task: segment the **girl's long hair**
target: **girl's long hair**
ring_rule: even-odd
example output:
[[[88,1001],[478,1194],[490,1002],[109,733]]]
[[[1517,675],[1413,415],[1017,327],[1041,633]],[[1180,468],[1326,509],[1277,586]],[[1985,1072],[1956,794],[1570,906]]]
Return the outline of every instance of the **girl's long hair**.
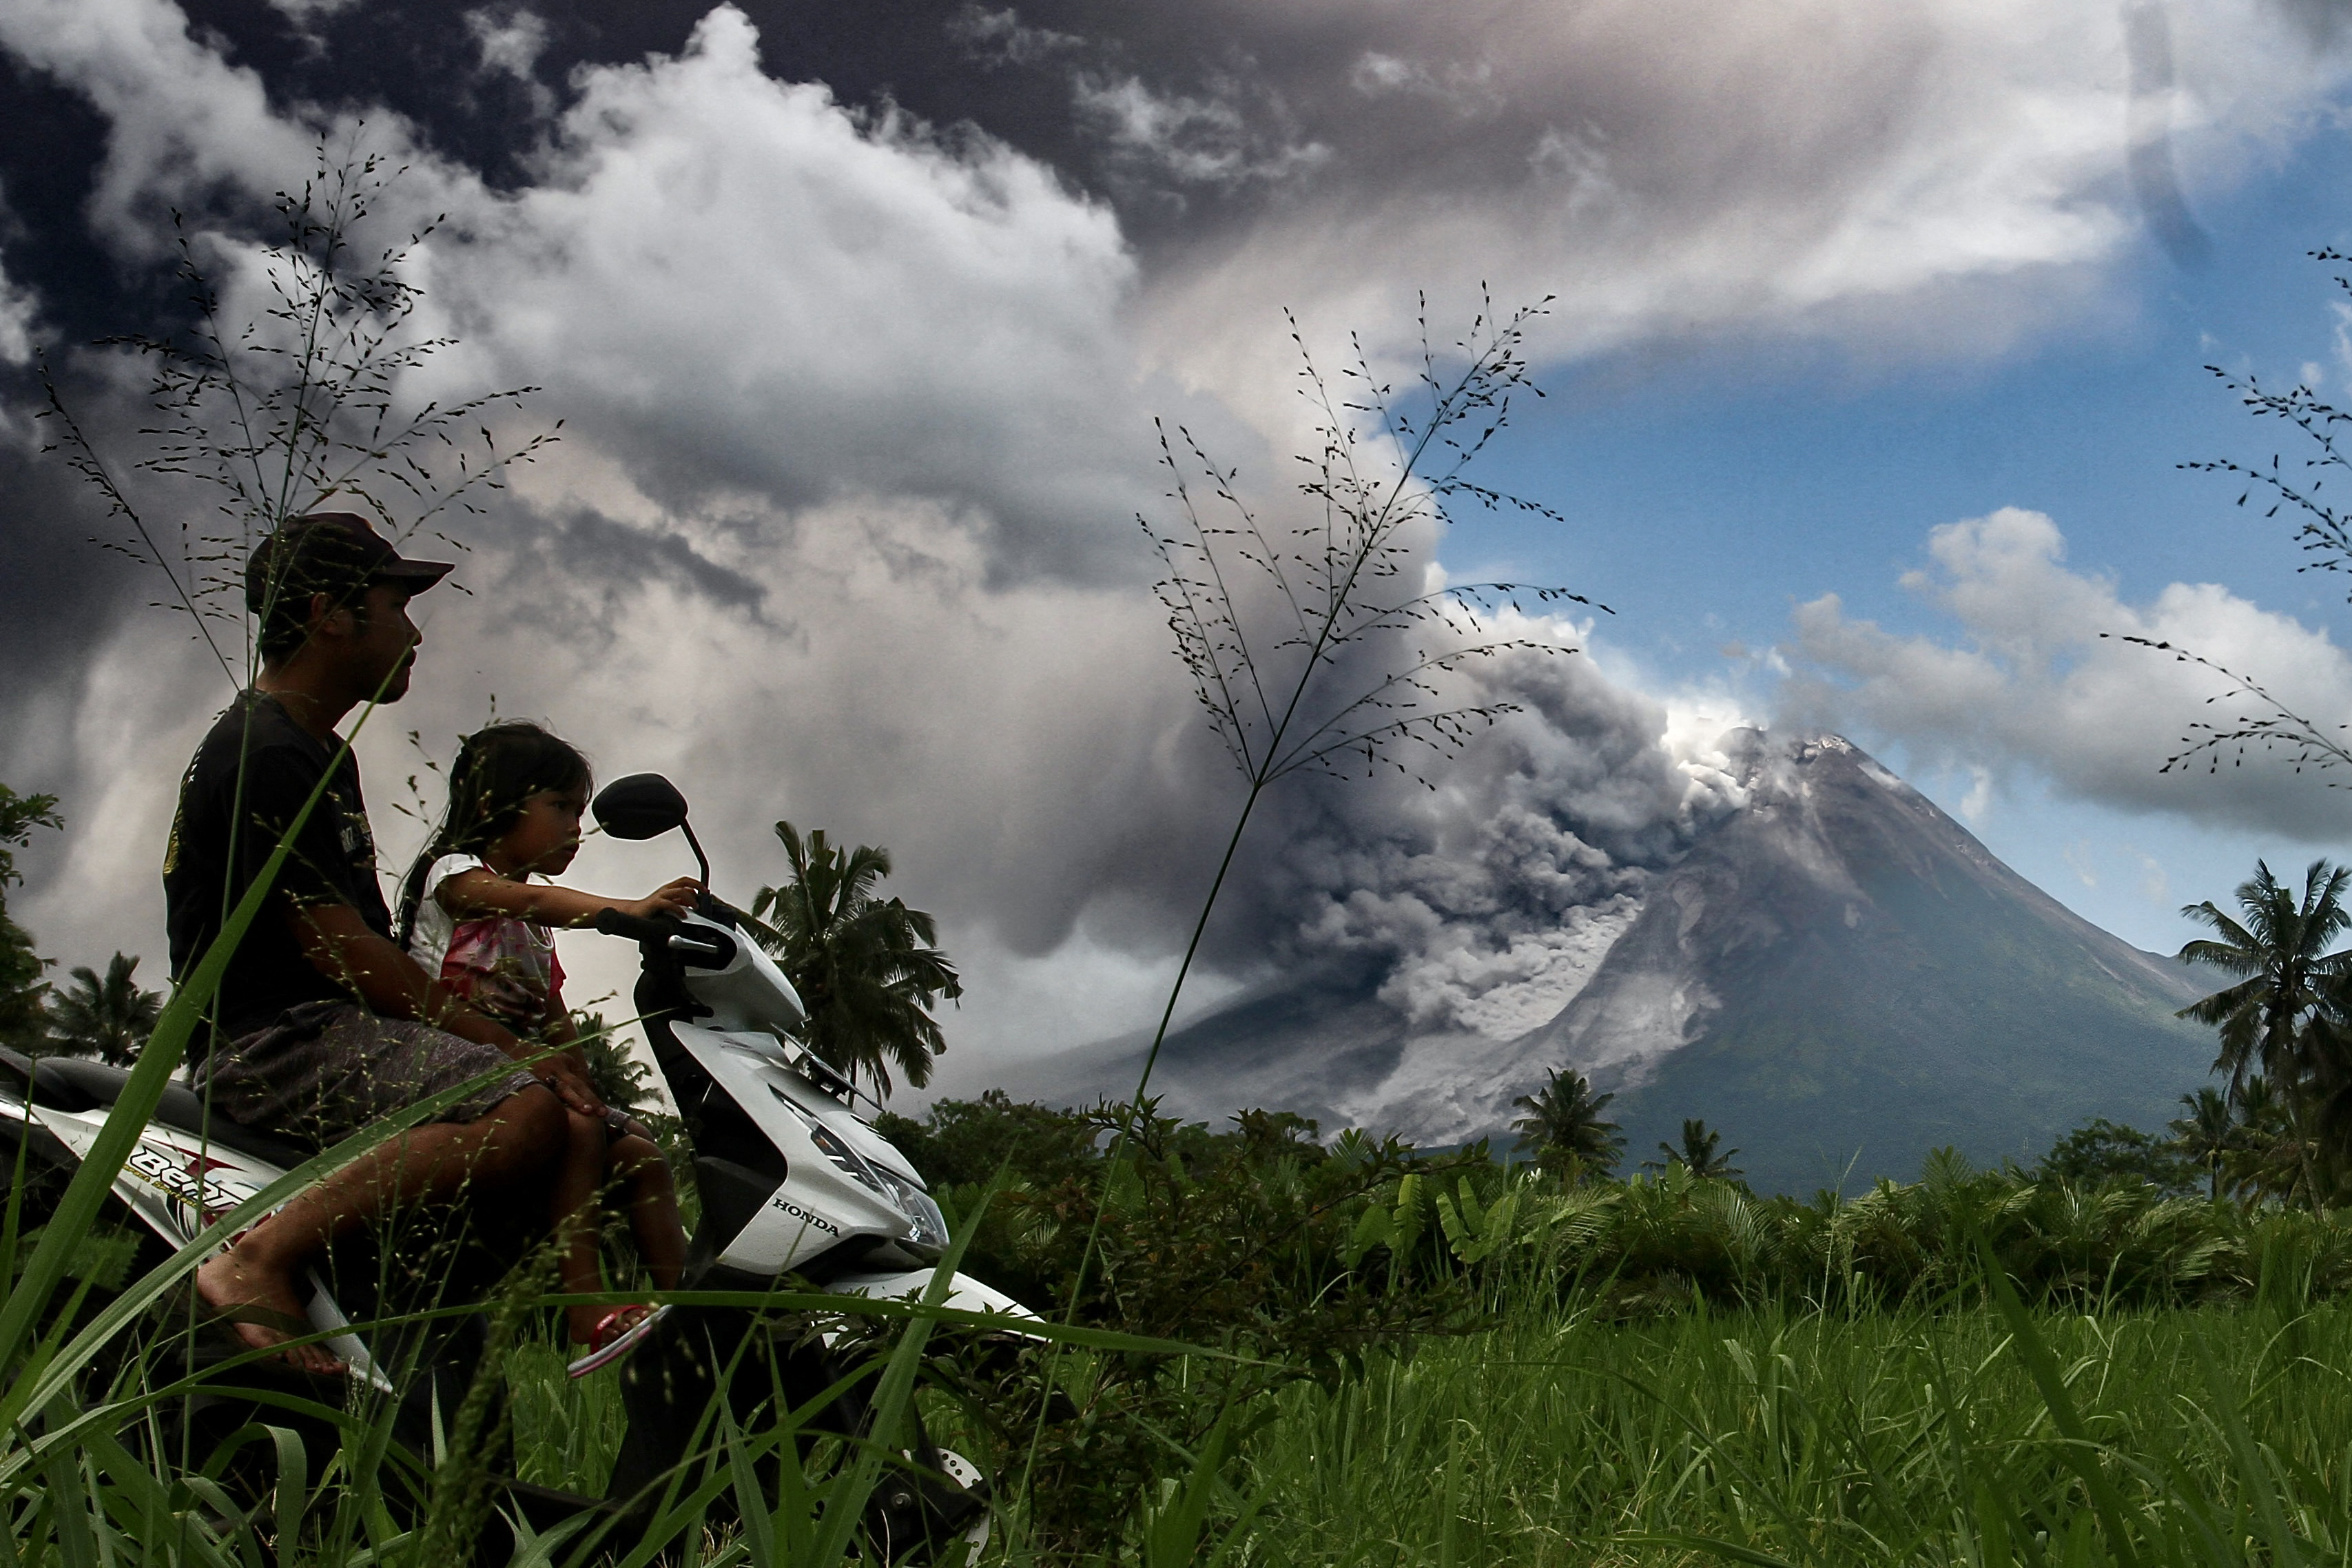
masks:
[[[402,882],[395,941],[404,952],[413,939],[431,865],[448,854],[480,854],[518,823],[524,804],[534,793],[585,787],[593,779],[589,763],[580,752],[537,723],[516,721],[492,724],[463,739],[449,775],[448,802],[444,818]]]

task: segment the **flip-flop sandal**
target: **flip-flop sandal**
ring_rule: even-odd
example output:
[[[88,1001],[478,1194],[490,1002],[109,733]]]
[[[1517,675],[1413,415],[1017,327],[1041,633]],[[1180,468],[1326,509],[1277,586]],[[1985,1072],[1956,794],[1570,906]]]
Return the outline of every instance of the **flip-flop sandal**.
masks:
[[[306,1318],[299,1318],[254,1302],[226,1308],[206,1309],[199,1321],[225,1329],[248,1351],[274,1352],[289,1369],[322,1376],[347,1376],[350,1368],[337,1356],[338,1365],[332,1372],[315,1372],[286,1359],[287,1344],[269,1347],[255,1346],[235,1332],[235,1325],[245,1324],[270,1329],[293,1340],[317,1334],[319,1328]]]
[[[613,1309],[601,1316],[592,1329],[589,1343],[590,1352],[600,1351],[619,1335],[636,1326],[653,1310],[645,1303],[632,1303]]]
[[[567,1364],[568,1377],[582,1378],[617,1362],[644,1342],[673,1310],[668,1303],[647,1309],[641,1304],[617,1309],[600,1319],[593,1332],[589,1353]],[[644,1316],[624,1326],[621,1321],[632,1312],[644,1312]]]
[[[245,1324],[268,1328],[292,1337],[307,1336],[317,1331],[315,1326],[307,1320],[255,1303],[247,1303],[223,1308],[205,1308],[203,1321],[226,1325]]]

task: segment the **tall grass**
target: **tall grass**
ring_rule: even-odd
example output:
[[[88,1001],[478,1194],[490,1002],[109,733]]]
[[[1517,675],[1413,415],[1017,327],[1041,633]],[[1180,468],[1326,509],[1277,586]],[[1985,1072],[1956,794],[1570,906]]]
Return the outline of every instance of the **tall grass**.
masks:
[[[1264,1562],[1381,1564],[1745,1562],[1832,1564],[2344,1563],[2352,1552],[2352,1310],[2332,1304],[2290,1314],[2270,1308],[2034,1316],[2031,1333],[2051,1355],[2090,1446],[2069,1443],[2021,1352],[2026,1343],[1998,1311],[1831,1316],[1775,1308],[1636,1323],[1609,1323],[1532,1292],[1517,1296],[1493,1334],[1431,1343],[1339,1385],[1296,1384],[1274,1396],[1272,1415],[1251,1446],[1242,1490],[1258,1503],[1255,1552]],[[2092,1463],[2120,1501],[2121,1541],[2105,1527],[2071,1456]]]
[[[2256,1305],[2007,1316],[1993,1303],[1956,1310],[1824,1312],[1772,1306],[1626,1322],[1603,1318],[1524,1278],[1492,1296],[1497,1326],[1482,1336],[1430,1340],[1330,1382],[1298,1382],[1228,1417],[1198,1464],[1147,1499],[1111,1561],[1385,1565],[1762,1563],[1866,1565],[2341,1563],[2352,1561],[2352,1307],[2271,1299]],[[562,1382],[550,1353],[515,1368],[547,1479],[593,1475],[599,1391]],[[2034,1374],[2037,1353],[2055,1373],[2063,1418]],[[2112,1524],[2095,1508],[2086,1471],[2112,1495]],[[1000,1545],[990,1560],[1027,1565],[1029,1553]],[[734,1548],[713,1537],[702,1561],[723,1561]],[[1226,1462],[1213,1449],[1241,1433]]]

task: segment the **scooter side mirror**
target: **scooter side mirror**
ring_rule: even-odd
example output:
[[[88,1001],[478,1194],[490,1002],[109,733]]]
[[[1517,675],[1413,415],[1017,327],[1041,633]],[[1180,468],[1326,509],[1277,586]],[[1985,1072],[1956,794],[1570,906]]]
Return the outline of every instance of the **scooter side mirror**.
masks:
[[[653,772],[625,776],[607,784],[595,797],[591,809],[598,824],[612,837],[627,840],[647,840],[686,825],[688,810],[685,796],[665,777]]]

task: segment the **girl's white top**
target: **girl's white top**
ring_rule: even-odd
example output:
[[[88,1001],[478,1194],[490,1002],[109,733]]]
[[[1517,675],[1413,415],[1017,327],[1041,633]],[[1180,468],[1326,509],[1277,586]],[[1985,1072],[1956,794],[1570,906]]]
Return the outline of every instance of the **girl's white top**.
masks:
[[[490,915],[457,920],[443,905],[439,892],[446,880],[474,868],[498,875],[477,855],[453,854],[436,860],[427,871],[408,951],[425,969],[455,994],[521,1033],[535,1032],[542,1024],[550,995],[562,981],[562,970],[555,958],[553,934],[549,929],[509,915]]]

